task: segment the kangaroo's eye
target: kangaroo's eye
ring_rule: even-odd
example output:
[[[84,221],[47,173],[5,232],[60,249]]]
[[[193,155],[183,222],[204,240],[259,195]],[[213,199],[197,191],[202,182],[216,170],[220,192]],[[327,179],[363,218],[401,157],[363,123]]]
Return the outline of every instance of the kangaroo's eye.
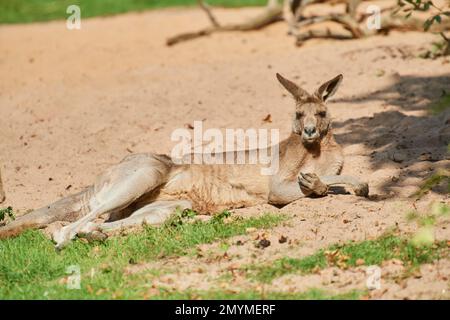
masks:
[[[304,113],[302,112],[296,112],[296,119],[301,119],[304,115]]]
[[[325,117],[326,115],[326,111],[321,111],[316,114],[319,115],[321,117]]]

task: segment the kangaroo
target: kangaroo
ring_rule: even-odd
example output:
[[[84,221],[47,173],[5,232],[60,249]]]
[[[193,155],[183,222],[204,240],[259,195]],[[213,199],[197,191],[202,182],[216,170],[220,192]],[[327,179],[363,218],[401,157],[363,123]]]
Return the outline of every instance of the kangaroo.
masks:
[[[277,172],[271,175],[261,175],[261,164],[201,164],[177,163],[170,156],[150,153],[130,155],[98,177],[94,184],[78,194],[72,195],[28,214],[14,221],[0,229],[0,238],[14,236],[29,228],[42,228],[55,221],[72,222],[53,233],[52,237],[59,250],[78,234],[94,232],[108,232],[142,224],[157,225],[166,221],[176,208],[191,209],[204,213],[213,213],[219,210],[246,207],[266,203],[282,206],[303,197],[317,197],[326,195],[330,186],[343,184],[349,186],[357,196],[368,196],[368,184],[353,177],[340,175],[344,160],[341,148],[335,141],[331,128],[331,119],[325,103],[336,91],[344,77],[340,75],[322,84],[312,95],[281,75],[276,73],[278,81],[291,94],[295,101],[295,109],[293,113],[292,132],[287,139],[279,143],[278,154],[279,168]],[[109,213],[109,219],[102,223],[94,223],[94,219]],[[248,157],[249,150],[233,152],[233,156],[243,153]],[[188,154],[185,160],[196,155]]]

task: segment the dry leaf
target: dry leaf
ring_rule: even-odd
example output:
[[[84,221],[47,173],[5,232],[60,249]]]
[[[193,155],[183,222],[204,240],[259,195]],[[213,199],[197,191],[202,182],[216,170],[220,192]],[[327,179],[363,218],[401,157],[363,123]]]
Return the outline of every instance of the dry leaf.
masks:
[[[272,123],[272,121],[271,114],[267,114],[267,115],[263,120],[263,121],[268,123]]]
[[[359,266],[366,264],[365,263],[364,259],[359,258],[359,259],[356,260],[356,265]]]

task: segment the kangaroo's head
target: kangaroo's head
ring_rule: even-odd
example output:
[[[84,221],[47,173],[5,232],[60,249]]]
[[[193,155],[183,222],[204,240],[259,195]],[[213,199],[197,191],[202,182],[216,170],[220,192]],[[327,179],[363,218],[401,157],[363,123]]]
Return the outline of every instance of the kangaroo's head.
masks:
[[[304,146],[311,146],[320,143],[321,139],[325,137],[330,127],[331,118],[330,119],[326,105],[326,101],[335,93],[344,76],[340,75],[324,83],[312,94],[310,94],[293,82],[283,77],[277,73],[277,78],[282,85],[291,93],[295,100],[296,104],[296,108],[293,120],[293,132],[301,136]]]

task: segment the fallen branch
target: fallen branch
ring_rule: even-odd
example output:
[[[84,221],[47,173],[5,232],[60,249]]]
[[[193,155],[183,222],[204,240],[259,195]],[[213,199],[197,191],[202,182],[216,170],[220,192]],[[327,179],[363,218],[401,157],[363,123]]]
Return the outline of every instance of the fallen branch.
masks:
[[[381,29],[368,30],[365,26],[365,21],[363,20],[359,21],[347,14],[332,14],[324,16],[314,16],[303,20],[297,23],[297,29],[325,22],[334,22],[341,25],[345,29],[349,31],[351,35],[344,35],[330,32],[330,30],[311,30],[304,33],[295,32],[294,35],[296,38],[296,43],[299,47],[304,41],[314,38],[352,39],[356,39],[381,33],[387,33],[392,30],[407,31],[423,31],[424,20],[411,18],[406,20],[402,17],[395,16],[389,13],[382,16],[381,23]],[[450,20],[433,26],[429,31],[441,33],[450,29]]]
[[[347,40],[354,39],[353,35],[351,34],[345,34],[333,32],[332,33],[328,27],[327,29],[323,30],[310,30],[304,33],[298,34],[296,37],[296,44],[297,46],[301,46],[304,42],[310,39],[317,38],[328,39]]]
[[[347,30],[352,34],[353,38],[360,38],[366,35],[366,34],[360,26],[359,24],[352,16],[344,14],[331,14],[324,16],[317,16],[305,19],[298,23],[297,22],[297,27],[299,28],[315,24],[326,22],[334,22],[340,24]],[[303,37],[303,34],[296,34],[297,39]]]
[[[256,16],[242,23],[221,25],[213,14],[208,5],[202,0],[198,0],[199,7],[206,13],[212,26],[197,31],[184,33],[167,39],[167,45],[171,46],[180,42],[186,41],[209,35],[216,32],[233,31],[247,31],[260,29],[272,23],[282,20],[288,21],[289,29],[288,34],[293,35],[296,39],[296,44],[301,45],[304,41],[314,38],[355,39],[371,36],[378,34],[386,34],[392,30],[409,31],[423,31],[424,25],[424,21],[419,19],[410,18],[406,19],[394,15],[397,10],[397,5],[383,8],[379,13],[384,13],[381,18],[381,29],[369,29],[366,24],[369,18],[373,17],[373,13],[364,13],[357,10],[363,0],[286,0],[280,1],[289,7],[289,12],[293,15],[292,19],[283,16],[283,5],[279,4],[280,0],[268,0],[265,10]],[[302,12],[305,7],[314,3],[322,3],[327,2],[331,4],[340,3],[346,3],[346,8],[345,13],[341,14],[332,13],[323,16],[303,17]],[[342,26],[349,34],[338,33],[327,29],[321,31],[315,30],[304,32],[300,32],[301,28],[322,23],[324,22],[333,22]],[[430,31],[443,33],[442,32],[450,30],[450,21],[432,25]],[[446,47],[445,52],[449,51],[449,41],[446,40]]]
[[[166,45],[171,46],[181,42],[190,40],[209,35],[215,32],[238,31],[246,31],[257,30],[274,23],[282,20],[283,10],[282,6],[275,1],[270,0],[264,11],[258,15],[242,23],[236,24],[220,25],[219,23],[212,13],[209,8],[203,1],[199,1],[201,7],[207,14],[212,24],[212,26],[203,29],[195,32],[190,32],[177,35],[166,40]]]

